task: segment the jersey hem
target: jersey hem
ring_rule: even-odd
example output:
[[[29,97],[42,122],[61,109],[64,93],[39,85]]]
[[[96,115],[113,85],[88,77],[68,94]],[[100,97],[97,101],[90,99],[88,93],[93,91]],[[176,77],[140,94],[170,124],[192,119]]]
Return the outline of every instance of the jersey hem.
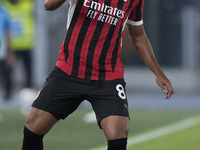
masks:
[[[51,75],[52,75],[66,79],[75,81],[80,82],[87,83],[92,81],[95,82],[107,81],[111,81],[120,79],[124,79],[124,77],[121,77],[111,78],[108,80],[94,80],[85,78],[81,78],[71,75],[67,74],[64,70],[57,65],[56,65],[51,73]]]

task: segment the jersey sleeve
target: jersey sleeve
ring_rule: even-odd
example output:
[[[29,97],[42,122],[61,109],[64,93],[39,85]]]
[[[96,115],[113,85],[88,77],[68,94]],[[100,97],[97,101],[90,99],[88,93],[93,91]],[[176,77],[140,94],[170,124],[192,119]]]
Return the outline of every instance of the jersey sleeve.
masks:
[[[139,1],[136,7],[133,9],[128,18],[127,23],[135,26],[138,26],[143,24],[143,12],[144,4],[144,0],[139,0]]]

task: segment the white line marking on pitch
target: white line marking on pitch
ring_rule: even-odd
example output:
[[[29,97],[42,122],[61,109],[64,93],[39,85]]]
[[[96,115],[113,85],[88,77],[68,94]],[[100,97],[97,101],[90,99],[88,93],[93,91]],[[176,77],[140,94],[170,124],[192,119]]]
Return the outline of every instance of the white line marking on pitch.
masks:
[[[183,130],[194,126],[200,124],[200,116],[196,116],[194,117],[188,118],[178,122],[174,123],[174,124],[162,127],[149,132],[144,133],[136,136],[130,137],[128,140],[128,147],[131,146],[147,141],[154,139],[170,134],[175,133],[175,132]],[[95,148],[90,150],[105,150],[106,148],[107,147],[102,147],[100,148]]]

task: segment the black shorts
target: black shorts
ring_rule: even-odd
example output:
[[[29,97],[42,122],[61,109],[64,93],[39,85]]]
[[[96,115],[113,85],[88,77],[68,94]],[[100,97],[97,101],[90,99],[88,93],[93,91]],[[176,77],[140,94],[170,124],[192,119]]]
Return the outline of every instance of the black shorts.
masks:
[[[62,71],[58,68],[55,68],[49,76],[45,82],[43,87],[35,101],[33,102],[32,107],[34,107],[48,112],[52,114],[57,120],[61,119],[65,119],[68,115],[75,111],[81,102],[88,100],[91,104],[96,115],[97,120],[99,125],[101,120],[106,117],[112,115],[117,115],[122,116],[129,117],[127,98],[125,90],[125,84],[124,79],[118,79],[110,81],[99,81],[79,79],[69,76]]]

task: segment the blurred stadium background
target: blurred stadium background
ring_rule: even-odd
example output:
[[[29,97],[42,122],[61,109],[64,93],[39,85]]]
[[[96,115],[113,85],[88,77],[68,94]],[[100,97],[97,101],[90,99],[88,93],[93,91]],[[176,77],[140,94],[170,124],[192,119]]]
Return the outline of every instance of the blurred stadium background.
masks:
[[[163,70],[170,79],[174,87],[175,93],[169,101],[164,101],[164,95],[156,84],[154,75],[140,60],[132,48],[129,41],[126,29],[123,38],[123,49],[121,54],[125,69],[125,77],[127,84],[127,91],[133,125],[129,136],[136,135],[152,129],[173,123],[180,120],[200,114],[200,26],[200,4],[199,0],[146,0],[144,11],[144,23],[146,31],[154,50],[157,59]],[[35,48],[33,52],[33,68],[34,86],[36,90],[40,89],[47,76],[54,66],[59,53],[60,46],[65,35],[64,31],[66,28],[67,2],[58,10],[51,12],[45,11],[43,7],[43,1],[39,0],[35,0],[35,23],[36,27]],[[5,103],[0,96],[0,145],[9,141],[13,142],[16,147],[10,147],[6,144],[3,150],[19,149],[20,145],[20,138],[13,141],[9,139],[10,130],[9,127],[16,129],[15,137],[22,137],[22,130],[25,118],[18,113],[22,106],[25,102],[21,100],[20,95],[24,78],[23,71],[18,62],[15,66],[15,73],[13,76],[15,79],[14,93],[10,101]],[[71,143],[71,150],[82,149],[91,149],[93,146],[104,145],[106,140],[101,140],[103,136],[97,125],[91,128],[91,125],[84,125],[83,129],[93,132],[94,135],[84,132],[78,131],[75,127],[79,128],[77,124],[79,118],[91,110],[87,102],[81,105],[79,111],[74,116],[75,120],[71,118],[66,120],[67,127],[71,127],[75,131],[65,132],[69,137],[66,141],[74,140],[93,137],[90,144],[80,143],[80,145],[76,147],[72,145],[78,145],[75,141]],[[50,147],[47,143],[47,147],[54,149],[52,142],[55,144],[64,136],[61,132],[60,137],[58,132],[53,130],[51,134],[53,137],[48,136]],[[181,143],[178,148],[172,147],[167,149],[174,150],[181,150],[186,149],[195,150],[199,150],[200,146],[194,142],[193,148],[185,146],[181,148]],[[64,146],[66,143],[62,139],[59,143]],[[56,128],[58,129],[65,126],[59,124]],[[8,120],[5,124],[6,118],[13,118]],[[63,146],[58,149],[65,149]],[[138,147],[137,150],[144,150]],[[28,93],[28,98],[32,97]],[[157,148],[152,146],[152,150]],[[70,122],[74,124],[69,126]],[[58,133],[58,136],[52,135]],[[0,95],[2,95],[2,89]],[[197,123],[199,128],[199,123]]]

